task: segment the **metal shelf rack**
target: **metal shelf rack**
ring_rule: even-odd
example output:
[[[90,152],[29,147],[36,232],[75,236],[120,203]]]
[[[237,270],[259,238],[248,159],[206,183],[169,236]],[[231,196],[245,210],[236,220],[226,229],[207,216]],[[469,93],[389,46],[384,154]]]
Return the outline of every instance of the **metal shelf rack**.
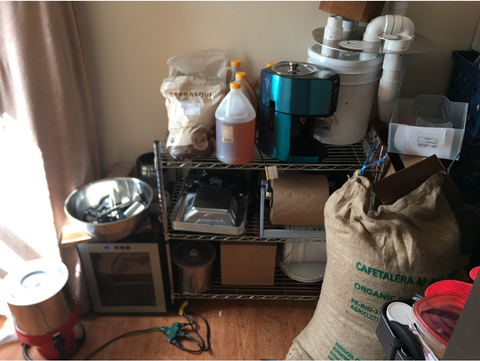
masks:
[[[375,132],[370,132],[362,142],[351,145],[341,146],[327,145],[329,155],[319,164],[296,164],[286,163],[256,152],[254,159],[246,165],[232,165],[221,163],[214,157],[182,161],[171,157],[163,148],[156,145],[155,153],[158,153],[157,166],[162,174],[163,169],[176,169],[178,174],[180,169],[210,169],[253,170],[263,170],[267,166],[275,166],[279,171],[294,170],[299,171],[332,172],[344,171],[353,172],[361,168],[367,160],[367,156],[372,148],[377,149],[372,156],[379,158],[384,150]],[[217,259],[214,265],[214,277],[212,285],[207,292],[187,296],[192,299],[210,299],[295,300],[315,300],[319,298],[322,282],[304,283],[293,280],[286,276],[277,266],[275,270],[274,286],[229,286],[221,285],[220,278],[220,263]],[[304,238],[260,237],[260,214],[255,215],[245,228],[245,232],[241,235],[235,236],[189,232],[173,230],[170,219],[171,212],[178,199],[182,185],[181,181],[176,183],[171,196],[171,205],[165,213],[166,208],[163,179],[159,176],[159,186],[162,202],[162,213],[160,217],[167,226],[164,233],[167,244],[167,255],[169,259],[170,247],[170,242],[185,240],[202,241],[281,243],[286,242],[316,242],[320,239]],[[170,258],[168,264],[170,275],[172,298],[181,298],[185,296],[175,291],[173,285],[172,268]],[[266,221],[263,227],[272,229],[276,228]],[[374,177],[381,172],[378,166],[374,172]],[[268,216],[263,217],[268,221]]]

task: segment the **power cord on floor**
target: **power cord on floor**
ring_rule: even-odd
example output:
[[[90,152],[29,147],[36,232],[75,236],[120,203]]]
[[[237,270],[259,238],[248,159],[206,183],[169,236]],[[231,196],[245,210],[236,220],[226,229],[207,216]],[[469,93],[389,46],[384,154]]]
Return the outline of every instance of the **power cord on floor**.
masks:
[[[179,314],[186,318],[188,322],[184,323],[175,322],[169,327],[153,327],[146,329],[130,331],[116,337],[104,344],[85,357],[85,361],[89,359],[95,354],[114,342],[122,338],[130,335],[155,331],[159,331],[165,334],[167,340],[173,345],[184,351],[197,354],[210,350],[210,328],[208,322],[200,315],[193,313],[190,314],[202,320],[206,326],[206,338],[205,340],[201,337],[196,328],[197,323],[187,314],[186,309],[188,305],[188,301],[185,301],[180,308]],[[183,339],[191,341],[197,345],[199,349],[190,349],[185,347],[179,339]],[[191,327],[197,338],[189,335],[182,331],[180,329],[187,326]]]

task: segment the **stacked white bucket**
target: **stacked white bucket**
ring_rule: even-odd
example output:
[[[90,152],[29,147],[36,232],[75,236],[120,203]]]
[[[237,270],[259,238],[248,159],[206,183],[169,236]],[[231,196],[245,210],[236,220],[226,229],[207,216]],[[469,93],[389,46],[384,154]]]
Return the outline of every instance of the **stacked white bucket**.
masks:
[[[341,17],[333,15],[328,18],[324,34],[324,46],[316,44],[308,48],[308,58],[307,62],[328,68],[338,73],[340,77],[340,86],[336,112],[330,118],[330,127],[316,127],[314,137],[324,144],[346,145],[360,142],[365,137],[370,119],[376,115],[372,110],[377,93],[379,81],[382,74],[383,55],[372,54],[350,51],[339,51],[329,46],[337,44],[342,40],[348,39],[349,28],[351,21],[345,20]]]

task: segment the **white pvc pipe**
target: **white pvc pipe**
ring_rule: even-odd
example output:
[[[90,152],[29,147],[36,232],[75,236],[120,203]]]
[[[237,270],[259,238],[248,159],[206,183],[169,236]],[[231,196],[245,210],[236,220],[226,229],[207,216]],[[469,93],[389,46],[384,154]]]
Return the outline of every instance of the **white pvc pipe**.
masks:
[[[394,111],[405,73],[409,58],[409,54],[385,54],[385,59],[383,65],[384,70],[379,83],[378,94],[378,117],[384,122],[389,122]]]
[[[344,18],[343,21],[342,25],[343,31],[342,40],[349,40],[350,38],[350,34],[358,30],[358,22],[359,21],[346,18]]]
[[[378,96],[379,118],[384,122],[389,122],[393,113],[403,80],[403,76],[408,60],[407,54],[386,54],[383,63],[383,73],[379,83]],[[385,15],[373,19],[367,26],[364,36],[364,40],[378,45],[383,40],[379,37],[394,35],[392,39],[398,36],[398,40],[389,40],[389,48],[396,48],[408,50],[415,34],[415,27],[413,23],[409,18],[399,15]]]
[[[338,50],[332,49],[332,48],[336,47],[342,38],[343,32],[343,17],[335,15],[330,15],[327,21],[327,25],[324,30],[323,44],[327,46],[322,46],[321,54],[324,56],[334,58],[338,58]]]
[[[408,5],[408,1],[390,1],[389,4],[388,14],[390,14],[406,16],[407,12]]]

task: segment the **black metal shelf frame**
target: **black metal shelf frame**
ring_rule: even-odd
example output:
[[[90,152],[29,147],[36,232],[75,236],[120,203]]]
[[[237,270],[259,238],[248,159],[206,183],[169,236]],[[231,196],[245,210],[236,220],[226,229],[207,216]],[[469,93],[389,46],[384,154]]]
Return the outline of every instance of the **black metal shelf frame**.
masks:
[[[376,134],[370,132],[362,142],[351,145],[339,146],[327,145],[329,155],[319,164],[299,164],[285,163],[256,152],[254,159],[249,163],[242,165],[232,165],[221,163],[214,157],[184,161],[177,160],[168,154],[164,148],[160,147],[159,166],[161,175],[163,169],[216,169],[247,170],[264,170],[265,166],[274,166],[281,171],[293,170],[300,171],[332,172],[341,171],[353,172],[362,168],[367,160],[367,156],[372,148],[376,149],[373,155],[379,159],[384,151]],[[171,286],[172,298],[219,299],[283,300],[318,300],[322,282],[310,283],[299,282],[291,279],[282,272],[277,266],[275,270],[274,285],[270,286],[230,286],[222,285],[220,279],[220,266],[218,261],[214,264],[212,286],[204,293],[192,295],[184,295],[176,291]],[[324,241],[324,239],[300,238],[282,238],[260,237],[260,218],[257,214],[250,223],[246,225],[245,232],[241,235],[235,236],[178,231],[172,228],[170,218],[171,212],[177,202],[183,182],[177,182],[174,188],[169,209],[165,213],[166,203],[162,202],[162,213],[160,217],[166,225],[165,238],[167,242],[167,254],[170,254],[169,245],[170,241],[184,240],[233,242],[257,242],[266,243],[301,242],[313,242]],[[172,286],[173,284],[171,262],[169,262],[169,268]],[[164,196],[163,179],[160,183],[162,197]],[[380,166],[375,169],[374,175],[381,174]],[[274,227],[266,221],[264,227]]]

